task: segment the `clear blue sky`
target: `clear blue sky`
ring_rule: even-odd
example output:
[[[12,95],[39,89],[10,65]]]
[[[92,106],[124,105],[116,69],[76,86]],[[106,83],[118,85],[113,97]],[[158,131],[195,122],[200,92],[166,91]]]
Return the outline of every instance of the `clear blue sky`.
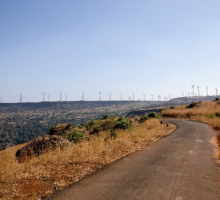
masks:
[[[146,99],[151,99],[152,93],[155,100],[158,95],[163,97],[171,95],[171,98],[188,94],[191,90],[191,85],[200,86],[200,93],[205,95],[207,85],[209,89],[209,93],[214,95],[216,86],[220,90],[220,10],[220,0],[102,0],[0,0],[0,94],[5,102],[19,102],[19,94],[23,94],[23,101],[28,102],[42,101],[42,92],[46,92],[45,99],[50,94],[50,100],[59,100],[61,90],[64,98],[68,94],[68,100],[81,100],[83,90],[85,94],[85,100],[98,100],[100,91],[102,94],[102,100],[107,100],[110,92],[112,93],[112,100],[119,100],[121,91],[125,100],[134,93],[135,99],[142,98],[146,93]]]

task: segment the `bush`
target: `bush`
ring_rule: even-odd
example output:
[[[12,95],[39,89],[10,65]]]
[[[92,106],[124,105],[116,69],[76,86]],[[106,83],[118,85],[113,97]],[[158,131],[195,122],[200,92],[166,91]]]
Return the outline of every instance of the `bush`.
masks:
[[[68,135],[68,139],[70,142],[74,142],[75,144],[82,140],[84,136],[84,132],[80,132],[75,130]]]
[[[191,108],[198,107],[199,103],[197,102],[192,101],[191,104],[188,105],[187,108]]]
[[[110,137],[114,139],[118,138],[117,137],[117,133],[115,129],[112,129],[110,132]]]
[[[106,120],[104,119],[110,119],[112,117],[107,114],[104,114],[102,118],[102,119]]]
[[[170,109],[175,109],[175,106],[170,106]]]
[[[113,129],[114,126],[116,121],[112,119],[109,119],[105,121],[100,124],[102,130],[109,130]]]
[[[99,134],[99,133],[101,130],[100,126],[97,124],[93,127],[93,131],[89,134]]]
[[[117,121],[113,129],[125,129],[123,130],[127,129],[130,129],[131,127],[131,121],[128,119],[122,116],[117,120]]]
[[[220,117],[220,113],[218,112],[214,114],[217,116],[215,117]]]
[[[141,116],[140,120],[138,121],[141,123],[142,123],[149,119],[149,117],[145,115],[146,116]]]
[[[216,114],[213,113],[205,115],[210,118],[215,118],[216,116]]]
[[[214,101],[219,101],[219,97],[216,97]]]
[[[156,118],[157,117],[157,113],[153,112],[152,112],[148,114],[148,117],[151,118]]]
[[[89,126],[93,127],[91,126],[95,125],[95,120],[93,118],[89,124]]]

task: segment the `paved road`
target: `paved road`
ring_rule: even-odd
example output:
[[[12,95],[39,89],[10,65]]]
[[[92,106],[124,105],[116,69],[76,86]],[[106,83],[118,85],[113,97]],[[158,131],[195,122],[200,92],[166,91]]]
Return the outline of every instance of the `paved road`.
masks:
[[[215,132],[211,130],[208,126],[195,122],[179,120],[170,120],[175,123],[178,127],[171,135],[151,145],[146,149],[132,154],[106,167],[102,170],[96,173],[66,189],[57,193],[49,198],[51,200],[127,200],[220,200],[220,184],[219,179],[220,172],[213,156],[213,152],[216,147],[210,141],[215,136]]]

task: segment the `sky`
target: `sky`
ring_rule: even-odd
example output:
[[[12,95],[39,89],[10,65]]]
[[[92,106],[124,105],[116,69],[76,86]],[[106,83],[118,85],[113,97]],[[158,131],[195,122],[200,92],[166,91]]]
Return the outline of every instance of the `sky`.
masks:
[[[144,99],[149,100],[153,97],[155,101],[161,95],[162,100],[170,95],[171,98],[185,96],[192,92],[192,85],[194,85],[195,95],[199,94],[197,89],[199,85],[201,95],[206,95],[206,86],[210,95],[216,95],[216,88],[220,89],[220,81],[219,77],[220,67],[220,0],[214,0],[92,0],[0,0],[0,94],[3,103],[15,103],[20,101],[20,94],[23,98],[23,102],[39,102],[43,100],[43,91],[45,95],[45,100],[55,101],[60,100],[60,91],[62,95],[62,100],[72,101],[81,100],[83,91],[85,100],[98,100],[100,91],[102,100],[108,100],[110,91],[112,100],[120,100],[122,95],[123,100],[128,100],[129,97],[134,95],[135,100]]]

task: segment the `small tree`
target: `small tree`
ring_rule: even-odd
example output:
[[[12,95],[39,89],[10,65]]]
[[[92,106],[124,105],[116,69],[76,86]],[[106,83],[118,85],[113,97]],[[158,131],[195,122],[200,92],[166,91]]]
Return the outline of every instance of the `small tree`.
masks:
[[[156,118],[157,116],[158,115],[154,112],[152,112],[148,114],[148,117],[151,118]]]
[[[69,141],[75,143],[75,144],[82,140],[84,135],[84,132],[80,132],[75,130],[73,131],[69,134],[68,139]]]

